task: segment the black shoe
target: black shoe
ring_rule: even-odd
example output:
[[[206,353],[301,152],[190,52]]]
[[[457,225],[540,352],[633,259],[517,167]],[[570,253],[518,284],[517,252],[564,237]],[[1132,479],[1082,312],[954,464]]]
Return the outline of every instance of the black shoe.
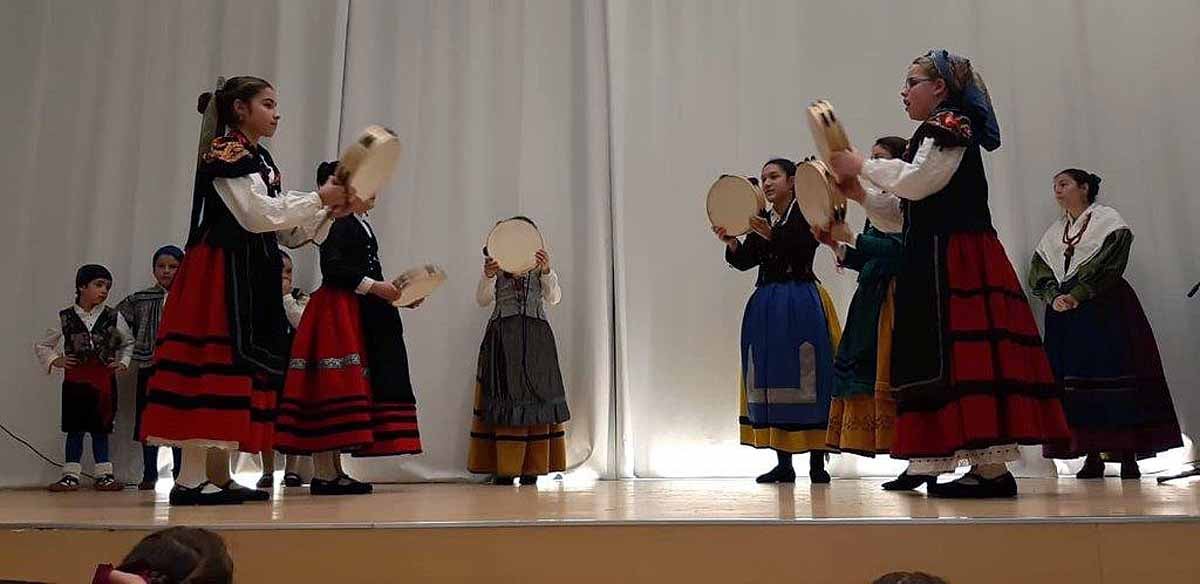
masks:
[[[810,468],[809,472],[810,482],[813,484],[828,484],[832,481],[829,474],[825,469],[825,453],[820,451],[814,451],[809,454],[809,463]]]
[[[123,490],[125,486],[121,481],[116,480],[114,475],[110,474],[105,474],[95,478],[93,486],[94,490],[104,492],[117,492]]]
[[[1088,456],[1081,470],[1076,473],[1076,478],[1081,480],[1096,479],[1100,479],[1104,478],[1105,466],[1104,462],[1098,457]]]
[[[273,476],[268,474],[264,474],[259,479],[256,484],[256,489],[268,489],[272,488],[273,484]]]
[[[292,472],[285,472],[282,483],[286,487],[301,487],[303,483],[302,477],[298,473]]]
[[[79,478],[73,475],[63,475],[59,480],[51,484],[47,487],[50,492],[66,492],[77,491],[80,486],[80,482]]]
[[[190,488],[177,484],[171,490],[169,496],[169,503],[173,506],[192,506],[199,505],[203,506],[216,505],[241,505],[245,500],[232,491],[223,489],[207,493],[203,492],[204,488],[212,483],[206,481],[195,487]]]
[[[508,476],[502,476],[496,475],[492,480],[493,485],[506,486],[513,486],[514,477]]]
[[[794,483],[796,476],[794,468],[790,467],[785,467],[777,466],[768,472],[755,478],[756,483],[764,484],[785,483]]]
[[[223,485],[216,485],[223,490],[229,492],[247,502],[262,502],[269,501],[271,497],[269,492],[261,490],[246,488],[231,480]]]
[[[930,497],[964,499],[1004,498],[1016,497],[1017,493],[1017,484],[1014,477],[1009,471],[993,479],[986,479],[977,475],[970,473],[955,481],[947,483],[931,483],[928,490]]]
[[[538,478],[536,475],[522,475],[519,479],[519,485],[536,485]]]
[[[373,493],[373,487],[370,483],[360,482],[344,474],[333,480],[325,480],[314,477],[310,483],[310,493],[313,495],[330,495],[334,496],[339,495],[363,495]]]
[[[1142,477],[1137,461],[1129,462],[1128,461],[1121,464],[1120,477],[1123,480],[1134,480],[1139,479]]]
[[[923,484],[934,484],[936,479],[934,476],[909,474],[905,470],[895,479],[882,484],[883,489],[887,491],[897,491],[914,490]]]

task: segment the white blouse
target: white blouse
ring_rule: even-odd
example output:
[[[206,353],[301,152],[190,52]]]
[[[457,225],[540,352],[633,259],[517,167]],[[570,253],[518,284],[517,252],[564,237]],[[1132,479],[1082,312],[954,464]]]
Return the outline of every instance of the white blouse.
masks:
[[[555,270],[551,269],[539,277],[542,289],[542,297],[544,302],[550,305],[556,305],[561,301],[562,293]],[[485,274],[480,280],[477,289],[476,300],[480,307],[487,307],[495,300],[495,277],[488,278]]]
[[[355,290],[356,294],[361,295],[365,295],[369,294],[372,288],[377,281],[369,277],[364,276],[360,281]],[[365,214],[356,214],[354,216],[357,220],[360,226],[369,237],[376,238],[373,229],[368,222]]]
[[[214,188],[240,225],[248,231],[255,233],[275,232],[279,243],[290,248],[300,247],[310,242],[322,243],[328,234],[334,218],[324,206],[318,193],[289,191],[276,197],[270,197],[267,185],[259,174],[255,173],[246,176],[231,178],[220,177],[213,180]]]
[[[882,190],[907,200],[919,201],[943,189],[950,181],[962,160],[966,151],[966,147],[939,147],[935,145],[933,138],[925,138],[921,143],[911,163],[898,159],[871,159],[864,161],[860,176],[872,183]]]
[[[903,215],[900,198],[888,192],[883,191],[869,181],[861,181],[865,194],[862,206],[868,218],[877,229],[889,233],[900,233],[903,229]]]
[[[289,322],[294,329],[298,329],[305,309],[310,299],[309,295],[304,295],[298,300],[290,293],[283,295],[283,303],[286,316]]]

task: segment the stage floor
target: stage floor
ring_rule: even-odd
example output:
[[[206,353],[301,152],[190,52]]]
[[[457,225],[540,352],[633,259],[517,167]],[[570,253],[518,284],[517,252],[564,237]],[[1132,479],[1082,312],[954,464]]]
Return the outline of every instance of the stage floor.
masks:
[[[170,508],[164,492],[50,494],[44,491],[0,491],[0,581],[86,582],[97,563],[118,561],[144,534],[163,526],[183,524],[217,529],[228,542],[239,582],[445,582],[518,581],[528,584],[626,584],[768,582],[868,583],[891,570],[919,570],[937,574],[953,584],[1195,582],[1200,571],[1200,481],[1157,486],[1154,481],[1020,480],[1021,496],[1015,500],[959,501],[928,499],[923,493],[885,493],[877,480],[835,480],[832,485],[758,486],[751,479],[659,480],[585,482],[544,480],[535,488],[456,484],[380,485],[374,495],[355,497],[310,497],[305,489],[285,490],[269,503],[217,508]]]
[[[1151,480],[1123,481],[1112,478],[1099,481],[1020,479],[1021,496],[1014,500],[957,501],[927,498],[922,492],[888,493],[879,488],[882,480],[834,480],[831,485],[758,485],[748,479],[638,480],[573,482],[542,479],[536,488],[464,484],[417,484],[377,485],[375,494],[355,497],[312,497],[305,488],[276,489],[272,502],[215,508],[173,508],[166,504],[166,493],[128,490],[116,493],[77,492],[58,495],[39,490],[0,491],[0,528],[119,529],[144,530],[179,524],[223,529],[304,529],[370,527],[387,528],[658,524],[665,523],[744,523],[761,524],[820,523],[1091,522],[1200,521],[1200,482],[1158,485]]]

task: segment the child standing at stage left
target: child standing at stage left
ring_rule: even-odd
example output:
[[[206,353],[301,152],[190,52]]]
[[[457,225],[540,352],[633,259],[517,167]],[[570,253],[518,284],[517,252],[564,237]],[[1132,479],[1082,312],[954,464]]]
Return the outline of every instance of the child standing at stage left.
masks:
[[[95,474],[94,488],[98,491],[119,491],[125,486],[115,478],[108,451],[109,437],[113,429],[116,406],[116,374],[127,370],[132,358],[134,339],[126,322],[119,312],[105,305],[113,280],[110,271],[102,265],[88,264],[79,268],[76,275],[74,304],[58,312],[55,322],[35,344],[35,353],[48,373],[55,368],[63,369],[61,429],[67,434],[62,478],[47,487],[52,492],[73,491],[79,489],[84,434],[91,434]]]

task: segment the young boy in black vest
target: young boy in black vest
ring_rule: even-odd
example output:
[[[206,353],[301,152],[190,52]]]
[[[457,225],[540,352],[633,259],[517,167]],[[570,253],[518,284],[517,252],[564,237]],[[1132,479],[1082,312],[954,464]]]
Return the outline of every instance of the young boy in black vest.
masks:
[[[55,367],[64,370],[62,389],[62,430],[67,433],[65,462],[62,478],[47,487],[52,492],[73,491],[79,489],[84,434],[91,434],[95,474],[94,488],[99,491],[119,491],[125,486],[114,477],[108,451],[109,435],[113,429],[116,407],[116,375],[129,367],[135,342],[128,325],[119,312],[105,305],[112,283],[112,276],[108,268],[90,263],[77,270],[75,303],[58,313],[56,322],[35,345],[35,352],[48,373]]]

